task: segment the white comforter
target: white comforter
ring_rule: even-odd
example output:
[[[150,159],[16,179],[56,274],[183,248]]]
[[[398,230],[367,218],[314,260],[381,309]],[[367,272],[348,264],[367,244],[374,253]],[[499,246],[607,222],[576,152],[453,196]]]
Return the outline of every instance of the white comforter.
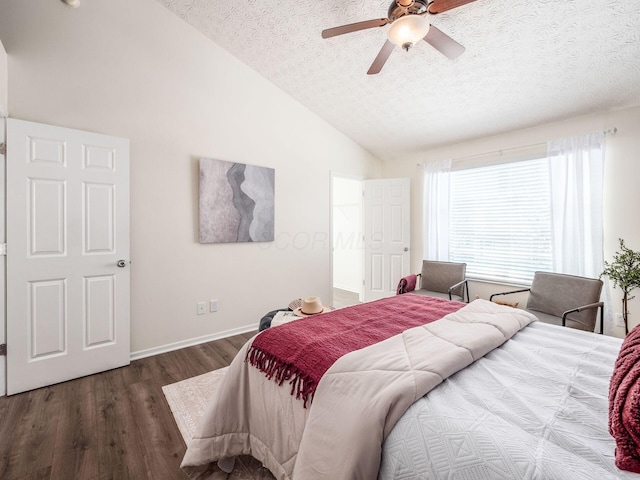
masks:
[[[575,480],[639,479],[640,475],[618,470],[614,463],[615,442],[608,432],[608,387],[614,363],[622,340],[536,322],[515,335],[513,339],[447,380],[411,406],[398,422],[385,441],[379,480],[420,479],[518,480],[523,479]]]
[[[239,352],[212,402],[181,464],[189,474],[195,477],[219,459],[242,454],[250,454],[264,463],[278,479],[312,480],[329,479],[370,480],[376,477],[380,463],[382,443],[396,422],[413,402],[448,377],[499,346],[535,318],[523,311],[478,300],[445,318],[429,324],[411,329],[384,341],[341,357],[325,374],[319,384],[310,409],[302,409],[302,402],[291,396],[288,384],[280,387],[244,361],[247,345]]]

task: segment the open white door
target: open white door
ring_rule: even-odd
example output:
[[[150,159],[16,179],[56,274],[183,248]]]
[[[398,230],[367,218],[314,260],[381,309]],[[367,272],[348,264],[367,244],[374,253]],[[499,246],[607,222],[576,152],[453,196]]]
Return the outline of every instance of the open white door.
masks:
[[[130,351],[129,248],[129,141],[125,139],[11,119],[7,119],[7,394],[13,394],[129,364]]]
[[[4,252],[0,252],[0,345],[6,345],[6,307],[6,289],[5,285],[6,259]],[[5,179],[5,168],[6,160],[3,152],[0,148],[0,193],[0,212],[6,212],[5,203],[5,197],[4,193],[6,184]],[[6,355],[0,355],[0,396],[6,396]],[[0,143],[5,145],[5,125],[6,119],[0,116]],[[0,221],[0,244],[6,244],[5,235],[5,222]],[[0,44],[0,54],[3,52]]]
[[[398,179],[366,180],[362,183],[364,187],[364,203],[363,207],[364,217],[364,300],[369,301],[391,296],[395,294],[397,285],[401,278],[409,274],[410,255],[409,251],[410,241],[410,182],[408,178]]]

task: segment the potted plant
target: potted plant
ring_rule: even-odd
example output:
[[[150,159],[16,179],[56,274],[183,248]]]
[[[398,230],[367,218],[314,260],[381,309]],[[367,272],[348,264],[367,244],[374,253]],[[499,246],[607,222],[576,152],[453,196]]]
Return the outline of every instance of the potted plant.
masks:
[[[616,252],[611,263],[604,261],[604,270],[600,276],[606,275],[614,283],[614,287],[618,287],[623,291],[622,308],[622,312],[626,335],[628,332],[628,301],[633,298],[629,296],[630,292],[636,288],[640,287],[640,252],[636,252],[626,247],[624,243],[623,239],[619,238],[620,251]]]

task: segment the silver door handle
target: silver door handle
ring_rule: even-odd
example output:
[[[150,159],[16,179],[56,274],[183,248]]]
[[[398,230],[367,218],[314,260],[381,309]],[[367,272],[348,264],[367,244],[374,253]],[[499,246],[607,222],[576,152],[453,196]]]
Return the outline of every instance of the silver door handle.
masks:
[[[123,259],[119,260],[118,260],[116,264],[118,268],[123,268],[125,267],[127,262]]]
[[[408,247],[405,247],[404,250],[404,252],[407,252],[409,250]]]

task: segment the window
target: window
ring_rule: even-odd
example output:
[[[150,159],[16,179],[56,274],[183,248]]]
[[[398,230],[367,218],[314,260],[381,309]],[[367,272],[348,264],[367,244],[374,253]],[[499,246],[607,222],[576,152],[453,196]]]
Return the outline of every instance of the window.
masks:
[[[471,278],[502,281],[507,283],[530,284],[536,270],[553,271],[550,192],[548,162],[546,157],[454,171],[450,172],[449,255],[450,261],[467,262],[467,275]]]
[[[603,269],[603,184],[605,149],[604,132],[597,132],[517,148],[520,157],[504,158],[502,150],[459,158],[434,161],[424,164],[424,258],[433,260],[466,262],[468,276],[473,279],[483,279],[505,283],[529,284],[537,270],[592,277],[597,277]]]

